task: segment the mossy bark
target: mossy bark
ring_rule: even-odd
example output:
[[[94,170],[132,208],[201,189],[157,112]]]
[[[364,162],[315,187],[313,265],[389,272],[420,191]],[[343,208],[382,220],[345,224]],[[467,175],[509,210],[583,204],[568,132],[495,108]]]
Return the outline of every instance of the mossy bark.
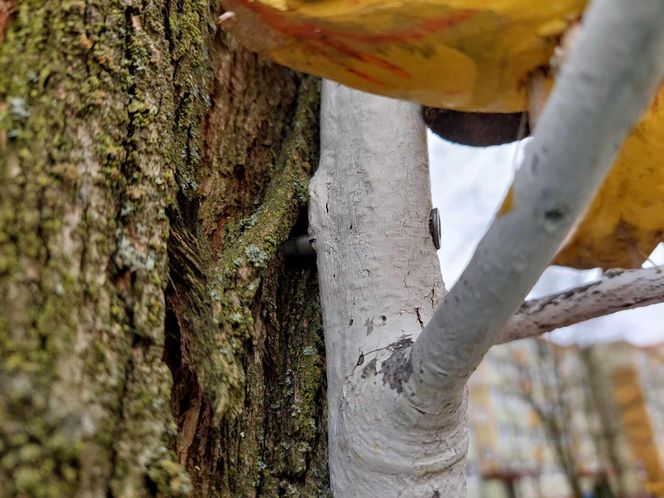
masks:
[[[0,28],[0,174],[0,496],[60,497],[211,496],[314,496],[327,494],[324,358],[313,261],[286,261],[279,246],[301,222],[308,180],[317,154],[318,83],[267,62],[243,50],[215,26],[216,4],[195,0],[99,0],[49,1],[21,0]]]

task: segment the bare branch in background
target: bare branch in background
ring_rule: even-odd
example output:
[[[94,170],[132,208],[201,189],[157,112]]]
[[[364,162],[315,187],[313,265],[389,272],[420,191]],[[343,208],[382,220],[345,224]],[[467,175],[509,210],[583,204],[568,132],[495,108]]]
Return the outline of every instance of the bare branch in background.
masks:
[[[564,327],[587,320],[625,310],[638,308],[664,302],[664,271],[658,268],[650,268],[635,270],[610,270],[600,280],[542,298],[526,301],[509,321],[498,337],[496,344],[537,336]]]

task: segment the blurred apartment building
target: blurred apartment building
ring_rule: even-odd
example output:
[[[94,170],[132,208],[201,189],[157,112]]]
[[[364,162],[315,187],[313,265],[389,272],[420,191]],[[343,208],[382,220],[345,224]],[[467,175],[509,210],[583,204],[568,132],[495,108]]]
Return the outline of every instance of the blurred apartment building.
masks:
[[[533,498],[604,497],[627,498],[664,497],[664,346],[637,347],[625,342],[596,345],[588,348],[564,347],[547,342],[530,340],[493,348],[471,379],[469,408],[470,440],[468,471],[469,498]]]

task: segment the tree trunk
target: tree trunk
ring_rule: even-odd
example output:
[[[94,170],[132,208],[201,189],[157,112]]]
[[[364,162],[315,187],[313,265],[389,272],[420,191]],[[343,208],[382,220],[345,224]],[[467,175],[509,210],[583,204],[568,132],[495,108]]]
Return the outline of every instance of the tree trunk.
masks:
[[[305,231],[303,211],[311,168],[317,159],[318,83],[247,53],[215,29],[216,4],[197,0],[129,1],[22,1],[0,27],[0,162],[0,450],[0,495],[45,497],[232,496],[318,496],[328,494],[324,358],[314,262],[284,259],[279,246],[295,230]]]

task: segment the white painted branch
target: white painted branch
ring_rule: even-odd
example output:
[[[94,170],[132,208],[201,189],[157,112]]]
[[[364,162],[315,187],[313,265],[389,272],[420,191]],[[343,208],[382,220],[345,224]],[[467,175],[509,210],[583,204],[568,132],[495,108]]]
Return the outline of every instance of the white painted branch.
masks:
[[[595,0],[584,17],[584,28],[565,65],[526,151],[525,162],[517,174],[513,189],[513,207],[509,213],[496,219],[479,245],[469,265],[412,348],[408,391],[423,402],[448,401],[451,391],[460,392],[466,381],[549,262],[576,219],[583,211],[611,165],[620,144],[650,101],[661,79],[664,62],[664,0]]]
[[[664,302],[664,271],[658,268],[650,268],[635,270],[612,270],[606,273],[603,278],[594,282],[542,298],[525,301],[498,336],[497,343],[503,343],[526,338],[538,336],[556,329],[591,319],[621,311],[647,306]]]
[[[404,358],[403,347],[411,345],[444,293],[439,264],[427,224],[431,207],[425,128],[416,105],[371,95],[324,81],[321,114],[321,161],[310,187],[310,233],[315,240],[326,346],[329,423],[329,462],[333,492],[336,497],[388,498],[400,496],[461,498],[465,496],[465,476],[464,467],[467,444],[464,404],[457,404],[442,416],[422,415],[405,402],[397,379],[385,374]]]

